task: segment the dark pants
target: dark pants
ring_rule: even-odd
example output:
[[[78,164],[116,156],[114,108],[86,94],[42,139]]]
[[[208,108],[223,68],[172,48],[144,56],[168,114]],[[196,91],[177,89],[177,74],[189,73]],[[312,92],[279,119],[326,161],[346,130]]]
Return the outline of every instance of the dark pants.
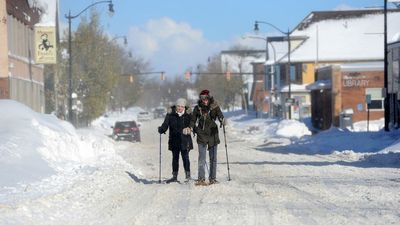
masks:
[[[172,151],[173,156],[172,165],[173,173],[178,173],[179,169],[179,154],[181,153],[183,164],[185,171],[190,171],[189,150],[176,150],[176,149]]]

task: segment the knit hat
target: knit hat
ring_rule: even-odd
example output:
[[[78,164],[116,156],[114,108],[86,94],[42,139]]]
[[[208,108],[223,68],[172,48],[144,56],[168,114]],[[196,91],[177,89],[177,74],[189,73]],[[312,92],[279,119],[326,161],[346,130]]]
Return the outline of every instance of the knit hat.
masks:
[[[200,92],[200,95],[205,95],[209,96],[209,90],[205,90],[207,89],[203,90]]]
[[[176,104],[178,106],[186,106],[186,99],[182,98],[178,98],[180,99],[177,99]]]
[[[199,96],[200,98],[201,99],[210,98],[209,90],[205,90],[207,89],[201,91]]]

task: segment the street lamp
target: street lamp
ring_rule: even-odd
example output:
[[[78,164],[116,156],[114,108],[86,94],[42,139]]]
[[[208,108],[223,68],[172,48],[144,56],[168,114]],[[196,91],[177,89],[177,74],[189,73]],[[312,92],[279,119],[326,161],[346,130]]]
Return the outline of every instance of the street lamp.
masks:
[[[278,31],[286,36],[288,44],[288,53],[287,72],[286,76],[288,77],[286,79],[288,83],[288,89],[289,101],[291,101],[291,79],[290,74],[291,70],[290,65],[291,67],[290,56],[291,48],[290,35],[289,28],[287,32],[285,32],[280,29],[274,25],[270,23],[263,21],[255,21],[254,27],[254,31],[258,33],[259,29],[258,25],[260,24],[264,24],[268,25],[272,27]],[[288,112],[288,116],[290,120],[291,118],[291,108],[289,108]]]
[[[71,20],[78,17],[79,16],[88,9],[95,5],[102,3],[108,3],[110,13],[114,13],[113,5],[112,0],[107,0],[105,1],[99,1],[92,4],[88,6],[76,15],[75,16],[71,15],[71,11],[69,9],[69,14],[64,17],[68,19],[68,53],[69,57],[68,78],[69,81],[68,86],[68,118],[69,122],[73,123],[72,108],[72,96],[73,90],[72,85],[73,87],[72,80],[72,47],[71,42],[72,44],[71,29]]]

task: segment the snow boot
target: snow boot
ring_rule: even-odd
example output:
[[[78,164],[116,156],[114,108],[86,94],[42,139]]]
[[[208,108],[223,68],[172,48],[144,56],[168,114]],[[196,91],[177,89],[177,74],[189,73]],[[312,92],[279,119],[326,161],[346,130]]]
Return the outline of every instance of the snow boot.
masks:
[[[186,180],[190,180],[191,178],[190,171],[185,171],[185,176]]]
[[[209,182],[210,186],[211,184],[215,184],[220,183],[215,179],[210,179]]]
[[[198,178],[200,179],[196,180],[195,185],[198,186],[207,186],[208,185],[204,178]]]
[[[173,172],[172,175],[173,173],[173,177],[165,181],[167,182],[165,183],[178,182],[177,178],[178,172]]]

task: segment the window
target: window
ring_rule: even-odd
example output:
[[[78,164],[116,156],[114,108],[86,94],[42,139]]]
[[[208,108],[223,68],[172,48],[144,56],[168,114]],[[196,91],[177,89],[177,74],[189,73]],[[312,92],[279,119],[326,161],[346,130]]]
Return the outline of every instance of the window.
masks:
[[[382,111],[384,108],[384,99],[382,95],[382,88],[367,88],[366,91],[366,96],[370,96],[370,101],[369,105],[367,102],[367,106],[366,108],[373,111]]]

